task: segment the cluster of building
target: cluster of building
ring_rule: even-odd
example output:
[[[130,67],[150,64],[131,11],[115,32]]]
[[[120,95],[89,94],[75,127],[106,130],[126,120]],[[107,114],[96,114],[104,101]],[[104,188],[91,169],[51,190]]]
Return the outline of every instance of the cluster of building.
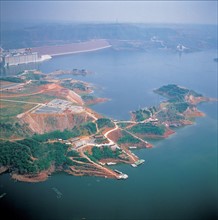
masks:
[[[66,110],[71,111],[71,112],[76,114],[80,113],[84,111],[84,108],[80,106],[78,106],[72,105],[72,103],[68,101],[60,99],[54,99],[45,105],[41,106],[35,110],[34,109],[34,113],[39,114],[55,114],[62,113]]]
[[[51,56],[47,55],[41,56],[36,52],[32,52],[32,49],[30,48],[21,49],[13,50],[3,50],[1,47],[0,49],[0,62],[1,66],[7,67],[8,66],[23,64],[32,63],[43,61],[51,58]]]

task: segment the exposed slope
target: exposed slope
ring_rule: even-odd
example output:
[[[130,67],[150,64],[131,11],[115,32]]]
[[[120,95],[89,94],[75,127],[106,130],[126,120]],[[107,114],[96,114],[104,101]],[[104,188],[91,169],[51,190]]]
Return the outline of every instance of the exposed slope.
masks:
[[[34,133],[38,133],[42,134],[46,132],[50,132],[55,130],[59,130],[63,131],[65,129],[71,129],[75,126],[88,121],[92,120],[92,118],[85,112],[77,114],[70,112],[65,111],[67,112],[65,112],[61,114],[44,114],[30,113],[26,114],[20,119],[21,123],[25,123],[29,125],[29,127]]]

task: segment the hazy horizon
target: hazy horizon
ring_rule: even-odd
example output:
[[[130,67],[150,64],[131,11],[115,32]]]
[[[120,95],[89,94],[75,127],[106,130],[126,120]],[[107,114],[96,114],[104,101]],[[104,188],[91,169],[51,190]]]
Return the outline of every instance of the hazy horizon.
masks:
[[[83,23],[134,23],[157,24],[210,24],[217,25],[217,1],[141,1],[106,1],[102,2],[96,1],[31,1],[1,1],[1,22],[7,23],[12,22],[24,22],[29,23],[33,22],[35,23],[46,22]]]

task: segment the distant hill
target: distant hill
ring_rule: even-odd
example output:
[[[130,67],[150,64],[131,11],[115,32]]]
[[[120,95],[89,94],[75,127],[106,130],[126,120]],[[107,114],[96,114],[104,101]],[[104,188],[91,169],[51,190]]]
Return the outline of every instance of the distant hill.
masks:
[[[30,47],[35,47],[47,45],[57,45],[76,42],[86,41],[92,39],[105,39],[115,41],[113,40],[125,41],[123,40],[132,41],[140,41],[141,45],[147,42],[150,42],[152,38],[155,39],[154,44],[156,43],[158,48],[161,45],[157,44],[161,41],[170,48],[175,48],[179,43],[193,50],[199,50],[215,48],[217,47],[217,26],[213,25],[156,25],[134,24],[124,24],[112,23],[110,24],[53,24],[17,25],[18,26],[13,25],[8,28],[5,25],[1,32],[1,46],[5,49],[21,48]]]

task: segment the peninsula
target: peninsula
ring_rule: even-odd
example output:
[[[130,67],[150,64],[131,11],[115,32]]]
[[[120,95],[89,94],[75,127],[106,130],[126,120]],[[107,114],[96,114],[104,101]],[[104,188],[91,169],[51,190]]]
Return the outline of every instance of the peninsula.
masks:
[[[152,147],[148,140],[160,138],[165,138],[175,132],[174,128],[183,126],[193,124],[196,117],[205,115],[195,107],[201,102],[214,101],[194,91],[174,84],[166,85],[154,90],[155,93],[165,97],[166,101],[161,102],[158,106],[153,106],[144,108],[131,112],[131,119],[127,121],[119,121],[104,117],[91,109],[89,106],[97,103],[107,101],[106,99],[93,96],[92,92],[95,88],[92,84],[70,78],[70,75],[79,74],[86,74],[91,71],[73,69],[75,70],[60,70],[49,74],[45,74],[39,71],[33,70],[27,70],[15,77],[6,77],[0,79],[1,85],[1,92],[0,96],[1,108],[1,113],[0,124],[1,130],[0,139],[0,173],[9,172],[13,178],[20,181],[37,182],[46,180],[48,176],[57,171],[62,171],[72,175],[81,176],[85,175],[98,176],[106,178],[125,179],[129,176],[109,166],[119,163],[124,163],[129,164],[133,167],[137,167],[145,161],[137,157],[131,150],[135,148],[148,148]],[[59,78],[58,75],[66,73],[67,78]]]

